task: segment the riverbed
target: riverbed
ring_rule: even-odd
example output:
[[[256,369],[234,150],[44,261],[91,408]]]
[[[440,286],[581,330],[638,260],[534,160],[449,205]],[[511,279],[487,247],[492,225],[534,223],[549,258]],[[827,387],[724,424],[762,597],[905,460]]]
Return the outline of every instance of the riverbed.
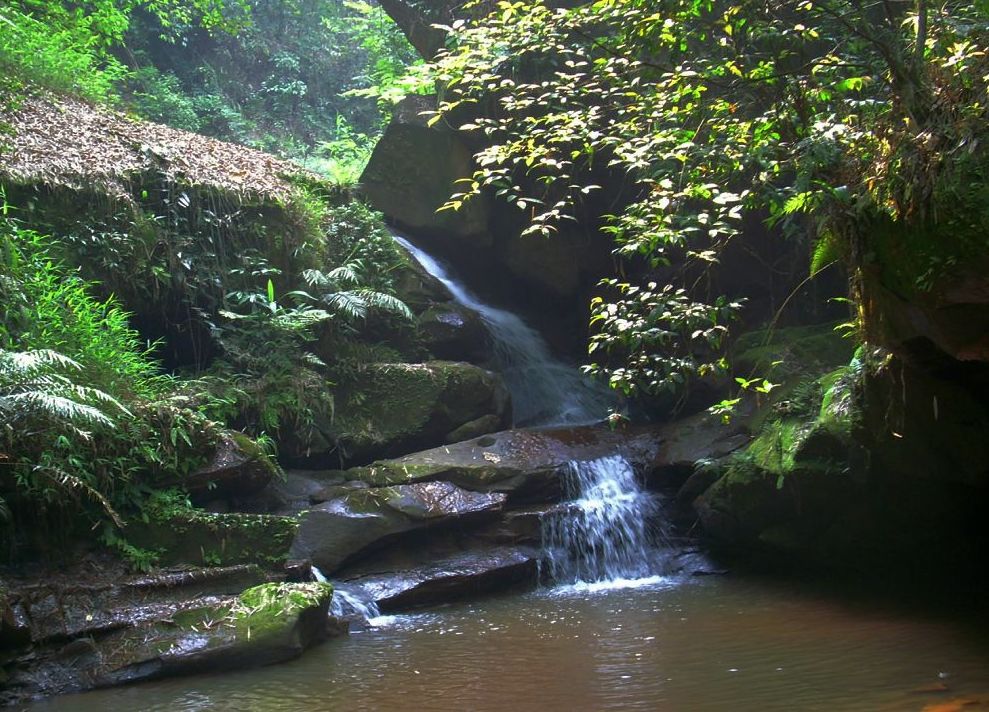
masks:
[[[816,589],[793,582],[728,575],[720,576],[655,578],[599,586],[581,585],[524,591],[375,621],[346,637],[332,640],[293,663],[239,673],[178,679],[53,699],[30,707],[32,712],[183,711],[218,710],[244,712],[367,710],[534,710],[793,711],[915,710],[961,698],[989,698],[989,638],[985,615],[949,604],[907,605],[889,597]]]

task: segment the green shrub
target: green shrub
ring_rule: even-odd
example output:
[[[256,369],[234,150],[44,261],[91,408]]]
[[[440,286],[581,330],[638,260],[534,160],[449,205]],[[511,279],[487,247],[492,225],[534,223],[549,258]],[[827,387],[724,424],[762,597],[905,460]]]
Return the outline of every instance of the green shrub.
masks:
[[[95,37],[88,23],[57,25],[11,7],[2,7],[0,11],[0,72],[17,76],[23,79],[56,91],[79,95],[94,101],[108,101],[115,97],[115,83],[126,75],[126,69],[118,60],[100,51]]]
[[[77,525],[104,520],[120,523],[122,513],[138,509],[158,477],[175,479],[201,465],[218,437],[217,425],[168,396],[174,389],[174,380],[160,374],[117,304],[92,297],[90,285],[50,256],[47,238],[0,219],[0,424],[0,499],[9,504],[7,521],[11,529],[57,532],[69,537]]]

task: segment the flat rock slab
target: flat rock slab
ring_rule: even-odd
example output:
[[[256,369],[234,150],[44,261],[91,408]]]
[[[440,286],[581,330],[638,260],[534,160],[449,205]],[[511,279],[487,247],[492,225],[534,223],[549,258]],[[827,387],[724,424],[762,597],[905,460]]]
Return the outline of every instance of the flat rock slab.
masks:
[[[19,611],[30,624],[31,640],[36,643],[59,639],[97,635],[103,632],[134,626],[150,620],[166,619],[192,601],[205,597],[235,594],[249,587],[277,579],[280,575],[253,565],[167,571],[153,575],[131,576],[115,581],[101,580],[85,583],[56,581],[22,587],[12,592],[11,599],[15,610]]]
[[[46,695],[67,693],[167,676],[269,664],[294,657],[329,634],[327,616],[333,587],[324,584],[272,582],[269,573],[247,566],[212,570],[176,571],[148,577],[128,577],[116,583],[100,580],[72,587],[61,581],[13,592],[29,626],[34,645],[8,651],[3,663],[4,685],[0,687],[0,705]]]
[[[513,500],[532,501],[552,501],[560,496],[559,476],[566,463],[575,460],[589,460],[620,453],[636,467],[650,467],[660,451],[660,427],[614,430],[599,426],[580,427],[505,431],[416,453],[396,459],[379,461],[364,467],[352,468],[346,472],[349,477],[377,486],[443,480],[473,491],[507,493]]]
[[[467,522],[501,510],[506,499],[505,494],[472,492],[447,482],[419,482],[412,484],[354,490],[305,512],[296,537],[289,554],[297,558],[308,558],[328,576],[343,564],[373,547],[404,533],[437,525]]]
[[[434,605],[461,598],[483,594],[524,582],[536,583],[538,552],[534,549],[500,547],[467,552],[424,565],[396,572],[381,572],[353,573],[344,581],[349,588],[358,589],[363,593],[363,598],[374,600],[382,612],[391,612],[429,605]]]
[[[175,615],[173,619],[151,626],[130,629],[103,639],[94,648],[96,665],[87,672],[95,686],[100,687],[176,675],[245,668],[275,663],[296,657],[312,645],[326,638],[328,610],[332,595],[332,586],[320,583],[267,584],[249,589],[237,597],[219,601]]]

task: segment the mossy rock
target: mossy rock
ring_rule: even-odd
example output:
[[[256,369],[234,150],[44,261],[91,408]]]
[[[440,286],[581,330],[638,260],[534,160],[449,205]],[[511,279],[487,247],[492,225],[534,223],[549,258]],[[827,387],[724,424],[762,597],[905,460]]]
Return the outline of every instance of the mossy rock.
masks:
[[[228,431],[222,434],[207,464],[183,478],[179,484],[189,492],[194,503],[198,505],[219,499],[236,500],[250,497],[264,489],[273,479],[281,474],[280,468],[258,445],[255,441],[244,433]]]
[[[345,458],[352,462],[397,455],[442,444],[451,432],[482,417],[493,415],[492,425],[507,426],[510,418],[509,396],[499,375],[466,363],[434,361],[422,364],[373,364],[364,369],[352,382],[342,384],[337,401],[338,410],[332,428]]]
[[[418,483],[356,490],[313,508],[302,515],[302,522],[291,550],[293,558],[308,559],[328,575],[347,562],[386,542],[423,528],[446,525],[464,527],[478,521],[485,521],[500,512],[506,499],[505,494],[470,492],[447,482],[422,482]]]
[[[843,337],[840,331],[836,331],[837,323],[830,322],[822,324],[752,331],[741,335],[733,346],[733,362],[736,372],[753,377],[765,377],[776,380],[796,374],[817,375],[825,371],[829,371],[849,362],[857,346],[854,340]]]
[[[265,566],[280,566],[285,560],[299,524],[298,518],[269,515],[234,513],[217,514],[198,510],[188,510],[153,517],[147,522],[136,521],[127,526],[122,534],[129,543],[140,548],[159,553],[159,561],[162,565],[187,564],[216,566],[255,563]]]
[[[843,503],[860,489],[865,458],[858,438],[863,420],[860,389],[856,390],[861,377],[860,364],[854,359],[851,365],[816,378],[805,378],[776,396],[775,402],[765,407],[752,441],[743,449],[718,463],[716,479],[693,504],[707,532],[723,543],[793,551],[816,546],[821,535],[841,513]]]
[[[119,632],[99,641],[100,655],[98,668],[88,672],[92,682],[97,687],[177,675],[253,667],[275,663],[296,657],[309,647],[327,637],[327,616],[334,588],[329,583],[267,583],[248,589],[235,598],[213,605],[190,609],[174,615],[170,620]]]
[[[395,117],[387,127],[376,147],[360,179],[363,192],[373,206],[405,229],[412,231],[470,240],[472,245],[488,246],[491,238],[487,233],[489,217],[488,199],[483,195],[466,203],[461,211],[437,211],[449,199],[454,181],[472,174],[474,169],[474,148],[465,141],[463,134],[439,126],[430,127],[420,112],[435,108],[435,97],[410,96],[396,108]]]

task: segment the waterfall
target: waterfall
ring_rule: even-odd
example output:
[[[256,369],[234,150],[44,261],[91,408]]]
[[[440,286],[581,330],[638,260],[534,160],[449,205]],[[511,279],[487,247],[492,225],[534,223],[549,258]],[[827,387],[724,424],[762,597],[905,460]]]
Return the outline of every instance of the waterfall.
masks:
[[[516,315],[482,302],[461,283],[455,279],[444,265],[402,237],[393,233],[396,242],[406,249],[421,266],[447,288],[457,303],[478,314],[491,335],[494,354],[494,368],[501,373],[512,396],[515,425],[551,425],[592,423],[605,418],[613,397],[606,389],[583,378],[577,369],[554,358],[543,337]]]
[[[619,454],[590,461],[569,462],[564,475],[564,504],[542,517],[542,543],[545,573],[557,583],[600,582],[649,577],[652,572],[650,552],[654,550],[654,537],[649,525],[657,506],[653,496],[641,488],[631,464]]]
[[[329,611],[330,615],[343,620],[357,621],[372,626],[382,625],[390,622],[395,618],[391,616],[382,616],[376,602],[372,599],[349,589],[338,583],[333,583],[334,588]],[[312,566],[313,577],[320,582],[328,582],[327,578],[317,567]]]

